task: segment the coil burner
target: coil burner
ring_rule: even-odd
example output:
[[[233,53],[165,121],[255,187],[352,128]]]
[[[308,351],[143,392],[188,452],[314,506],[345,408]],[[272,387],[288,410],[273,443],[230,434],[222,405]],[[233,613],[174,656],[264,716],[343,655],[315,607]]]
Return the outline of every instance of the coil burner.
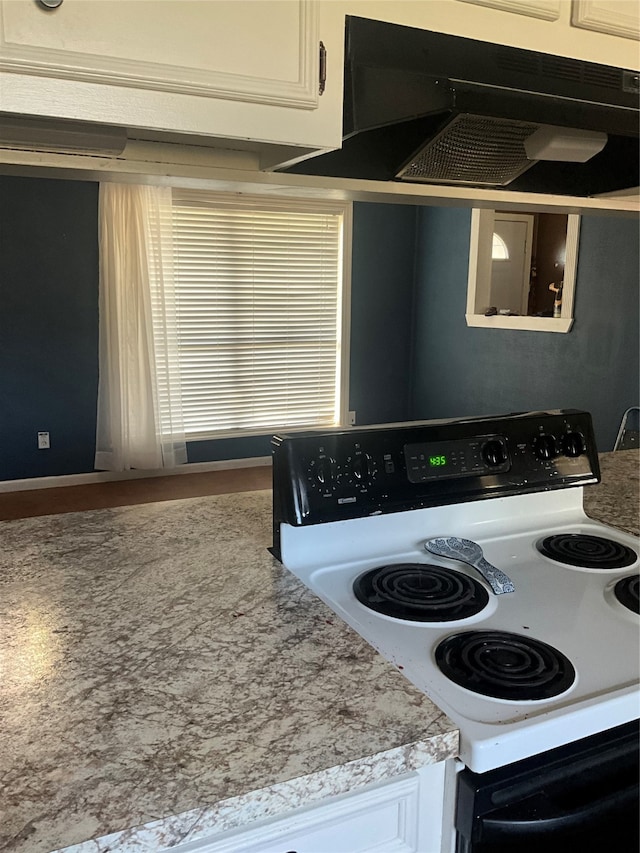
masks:
[[[481,612],[489,602],[489,595],[481,584],[466,574],[435,565],[416,563],[383,565],[367,572],[356,579],[353,586],[354,592],[359,601],[369,608],[393,618],[425,622],[439,622],[464,619]]]
[[[449,636],[436,647],[436,661],[441,671],[454,682],[474,692],[491,697],[515,701],[548,699],[566,691],[575,681],[575,670],[568,658],[552,646],[535,639],[503,631],[472,631]]]
[[[540,553],[558,562],[577,567],[596,569],[614,569],[623,568],[636,562],[637,554],[630,548],[614,540],[586,534],[560,534],[547,537],[537,544],[537,548]]]

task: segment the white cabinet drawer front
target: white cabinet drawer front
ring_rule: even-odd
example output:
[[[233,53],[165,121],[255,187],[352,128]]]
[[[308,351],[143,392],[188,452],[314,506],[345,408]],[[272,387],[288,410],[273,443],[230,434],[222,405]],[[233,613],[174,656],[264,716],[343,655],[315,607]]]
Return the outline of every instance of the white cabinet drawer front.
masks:
[[[33,0],[0,0],[0,68],[27,73],[151,89],[313,109],[318,104],[318,64],[319,39],[316,0],[124,0],[64,0],[59,8],[47,11]]]
[[[171,848],[165,853],[432,853],[440,849],[444,779],[444,765],[434,765],[396,780],[373,786],[300,809],[287,816],[259,822],[251,828],[202,839]]]

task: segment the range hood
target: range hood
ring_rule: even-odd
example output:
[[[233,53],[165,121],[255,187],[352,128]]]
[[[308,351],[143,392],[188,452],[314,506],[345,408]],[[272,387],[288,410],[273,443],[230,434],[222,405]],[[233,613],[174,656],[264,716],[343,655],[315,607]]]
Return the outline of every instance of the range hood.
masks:
[[[391,180],[584,196],[620,191],[639,186],[639,72],[350,16],[346,28],[343,148],[296,164],[287,170],[295,173],[387,181]]]

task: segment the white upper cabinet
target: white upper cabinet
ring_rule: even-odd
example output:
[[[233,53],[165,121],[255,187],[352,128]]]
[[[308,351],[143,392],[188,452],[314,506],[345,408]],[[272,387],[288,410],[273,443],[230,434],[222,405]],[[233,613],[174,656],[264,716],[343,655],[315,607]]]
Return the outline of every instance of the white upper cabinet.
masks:
[[[638,69],[640,57],[637,44],[640,4],[635,0],[344,0],[349,14],[501,44],[618,67]]]
[[[0,108],[3,112],[62,118],[221,138],[325,149],[339,146],[341,134],[343,19],[331,5],[309,0],[65,0],[53,9],[46,6],[56,0],[0,0]],[[320,41],[326,50],[327,81],[322,95],[320,80],[322,65]]]

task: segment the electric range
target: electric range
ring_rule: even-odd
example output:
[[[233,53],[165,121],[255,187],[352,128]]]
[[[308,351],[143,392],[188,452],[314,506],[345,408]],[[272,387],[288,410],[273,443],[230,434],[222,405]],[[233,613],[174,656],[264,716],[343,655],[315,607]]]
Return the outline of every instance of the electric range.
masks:
[[[575,409],[273,436],[274,555],[449,716],[460,730],[460,759],[469,770],[482,774],[630,722],[638,718],[639,645],[638,582],[640,545],[637,538],[588,518],[583,509],[583,488],[600,480],[598,459],[590,415]],[[443,556],[428,551],[453,538],[457,556]],[[474,543],[480,547],[484,563],[470,554]]]

